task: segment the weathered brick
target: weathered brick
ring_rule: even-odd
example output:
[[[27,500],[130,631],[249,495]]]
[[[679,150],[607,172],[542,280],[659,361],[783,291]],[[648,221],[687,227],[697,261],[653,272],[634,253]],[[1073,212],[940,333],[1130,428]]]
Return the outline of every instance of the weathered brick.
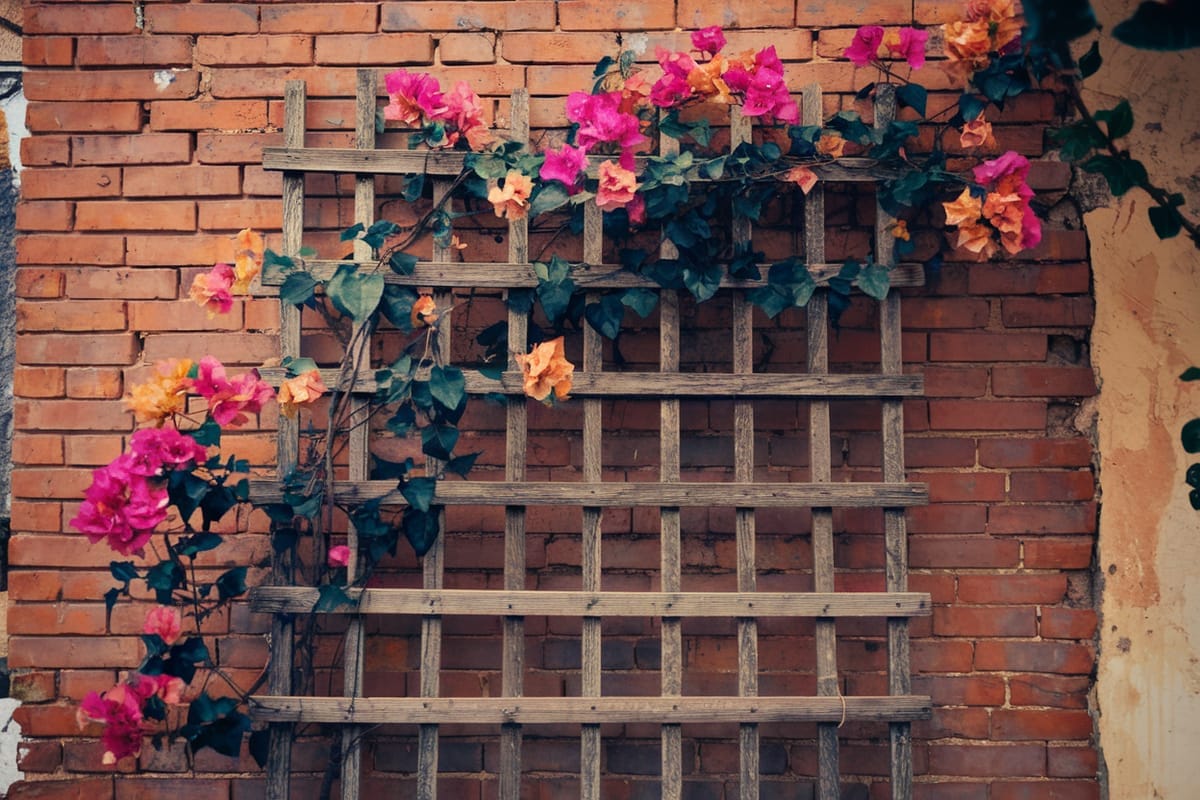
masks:
[[[207,65],[286,65],[291,64],[302,65],[311,64],[313,56],[313,40],[311,36],[297,35],[278,35],[212,36],[202,35],[196,38],[195,57],[197,63]]]
[[[132,36],[103,36],[79,37],[76,41],[76,63],[81,66],[137,65],[161,67],[175,65],[190,65],[192,61],[192,40],[190,36],[157,35],[153,36],[136,35]]]
[[[1029,397],[1087,397],[1095,394],[1097,390],[1094,371],[1088,367],[1030,366],[997,366],[992,369],[992,390],[996,396]]]
[[[433,63],[434,44],[432,35],[415,33],[379,34],[366,34],[324,35],[316,40],[313,62],[317,64],[346,65],[381,64],[401,65]]]
[[[437,2],[386,2],[381,5],[381,31],[470,31],[493,30],[505,31],[524,30],[552,30],[555,26],[555,3],[548,0],[518,0],[499,4],[469,0],[449,5]]]
[[[1090,673],[1094,664],[1094,652],[1088,645],[1055,642],[1019,641],[1002,641],[988,640],[979,642],[975,649],[975,669],[982,670],[1041,672],[1069,675]]]
[[[125,261],[125,240],[123,236],[103,235],[41,235],[17,237],[17,263],[61,265],[73,264],[118,265]]]
[[[163,131],[236,130],[262,128],[267,123],[267,105],[264,101],[246,100],[192,100],[188,101],[166,101],[150,103],[150,126],[152,130]]]
[[[181,166],[177,167],[163,166],[136,166],[125,169],[125,195],[131,197],[151,197],[237,195],[240,188],[240,175],[237,167],[225,166]]]
[[[132,333],[112,333],[87,335],[42,335],[24,334],[17,337],[16,348],[18,363],[27,365],[50,364],[78,365],[99,364],[131,364],[139,346]]]
[[[178,33],[187,34],[221,34],[254,33],[259,30],[258,7],[238,3],[217,3],[200,5],[190,4],[185,5],[159,4],[147,5],[144,10],[147,31],[158,34]]]
[[[83,165],[184,164],[190,161],[191,154],[190,137],[188,133],[152,133],[145,132],[135,135],[91,136],[73,136],[70,141],[75,163]]]
[[[121,195],[121,170],[117,168],[93,167],[73,167],[71,168],[42,168],[25,170],[22,175],[22,198],[27,199],[113,197]]]
[[[1024,534],[1047,535],[1082,533],[1094,533],[1096,529],[1096,506],[1094,502],[1069,505],[1038,505],[1030,504],[997,506],[990,509],[987,530],[993,534]]]
[[[22,40],[22,63],[26,66],[70,66],[73,62],[73,38],[68,36],[42,36],[40,37],[27,37]]]
[[[17,328],[19,332],[38,331],[84,331],[125,330],[125,303],[118,301],[74,301],[24,302],[17,306]]]

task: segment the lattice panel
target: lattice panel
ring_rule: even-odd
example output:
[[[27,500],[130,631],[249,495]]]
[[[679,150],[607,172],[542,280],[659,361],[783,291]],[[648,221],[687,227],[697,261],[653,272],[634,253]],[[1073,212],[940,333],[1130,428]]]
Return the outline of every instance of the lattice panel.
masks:
[[[889,723],[892,797],[909,799],[913,780],[909,722],[929,716],[930,699],[910,694],[908,618],[931,613],[929,595],[908,592],[904,508],[927,501],[925,486],[904,481],[902,400],[923,393],[922,379],[900,369],[900,297],[893,291],[880,305],[881,370],[868,374],[830,373],[827,295],[819,288],[807,306],[807,371],[799,375],[754,372],[754,317],[745,293],[763,282],[725,279],[721,288],[732,295],[732,371],[703,374],[680,372],[680,296],[604,260],[601,211],[587,203],[583,237],[584,266],[575,279],[592,291],[639,286],[659,292],[659,371],[605,373],[601,336],[586,326],[572,396],[583,407],[581,482],[530,481],[528,416],[515,359],[499,383],[468,371],[468,392],[507,394],[503,481],[442,481],[437,492],[438,504],[504,506],[503,589],[445,589],[445,532],[423,560],[423,588],[356,590],[357,606],[336,611],[347,617],[343,697],[303,697],[292,692],[293,619],[312,610],[318,590],[286,585],[291,565],[277,556],[275,584],[254,591],[254,608],[273,614],[270,695],[256,698],[254,715],[272,724],[268,797],[288,797],[291,737],[295,723],[343,724],[342,797],[357,798],[362,784],[361,741],[369,725],[400,724],[417,728],[417,798],[437,797],[439,727],[459,723],[494,726],[499,742],[499,797],[516,800],[521,793],[523,733],[532,725],[580,724],[580,795],[600,798],[603,723],[649,723],[661,726],[661,797],[678,800],[683,792],[682,726],[688,723],[738,723],[740,798],[760,796],[759,724],[771,722],[818,722],[818,798],[839,797],[838,726],[848,720]],[[354,173],[356,222],[373,222],[375,175],[427,173],[436,200],[444,195],[463,166],[462,153],[375,150],[376,76],[367,70],[359,75],[356,148],[304,148],[305,93],[302,83],[288,84],[284,147],[264,150],[264,166],[284,173],[283,250],[292,255],[301,247],[306,173]],[[442,618],[460,615],[502,617],[501,697],[442,697]],[[658,509],[660,524],[659,591],[613,591],[603,588],[601,515],[607,507]],[[387,275],[387,281],[434,289],[439,307],[449,306],[455,289],[529,290],[538,284],[529,264],[527,219],[509,222],[507,263],[452,263],[450,252],[438,246],[411,276]],[[661,694],[650,697],[604,696],[601,681],[601,621],[606,617],[651,617],[661,620]],[[661,423],[658,481],[631,483],[603,481],[603,401],[616,398],[657,399]],[[581,589],[569,591],[526,590],[526,509],[541,505],[581,507]],[[813,592],[758,591],[756,509],[812,509]],[[418,697],[363,697],[364,620],[374,615],[403,615],[420,618],[420,676]],[[682,592],[681,508],[735,508],[736,591]],[[810,482],[759,482],[755,476],[755,402],[766,397],[808,400]],[[581,619],[581,692],[573,697],[525,697],[525,619],[532,615]],[[758,621],[774,617],[815,619],[816,696],[760,696]],[[681,480],[681,400],[721,397],[733,400],[733,481],[702,484]],[[833,509],[883,508],[886,576],[885,592],[835,592]],[[882,402],[883,469],[878,482],[835,482],[832,471],[830,400],[867,397]],[[737,694],[728,696],[685,696],[682,621],[695,616],[736,620]],[[842,696],[837,659],[837,619],[869,616],[887,620],[888,695]],[[351,436],[348,479],[332,489],[340,504],[379,498],[402,504],[393,482],[367,481],[369,426],[360,425]],[[806,197],[803,255],[819,284],[836,275],[840,265],[825,264],[823,182]],[[869,166],[842,163],[814,167],[822,181],[875,181]],[[298,431],[293,421],[281,420],[279,465],[283,476],[298,462]],[[284,304],[281,327],[283,355],[300,356],[299,313]],[[512,96],[513,139],[528,141],[528,95],[519,91]],[[529,317],[508,311],[511,353],[526,351]],[[891,263],[889,217],[876,208],[877,261]],[[374,386],[369,368],[355,386],[352,413],[365,416]],[[805,124],[821,124],[821,92],[810,86],[802,98]],[[920,267],[900,265],[892,273],[893,287],[921,283]],[[733,147],[751,138],[751,125],[734,111],[730,124]],[[886,125],[894,113],[894,98],[881,87],[875,124]],[[735,242],[750,242],[750,220],[733,219]],[[317,278],[329,278],[340,261],[309,262]],[[254,487],[259,500],[279,496],[279,485],[265,482]],[[373,264],[372,253],[359,242],[354,259]],[[451,353],[449,325],[440,330],[442,352]],[[363,338],[360,353],[366,360],[371,344]],[[266,294],[279,277],[265,275]],[[662,153],[679,146],[664,138]]]

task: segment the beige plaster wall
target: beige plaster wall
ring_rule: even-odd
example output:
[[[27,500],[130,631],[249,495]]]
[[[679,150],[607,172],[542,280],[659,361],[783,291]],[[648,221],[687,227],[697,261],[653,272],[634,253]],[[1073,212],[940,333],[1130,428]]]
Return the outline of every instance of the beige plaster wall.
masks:
[[[1191,364],[1200,365],[1200,253],[1185,236],[1160,243],[1147,220],[1147,197],[1137,191],[1084,215],[1092,250],[1097,311],[1093,340],[1093,362],[1103,383],[1097,405],[1102,500],[1099,555],[1102,613],[1097,699],[1101,745],[1108,773],[1109,800],[1185,799],[1200,796],[1200,598],[1200,513],[1191,509],[1182,477],[1193,458],[1182,452],[1178,431],[1187,420],[1200,414],[1200,383],[1181,384],[1177,376]],[[1171,191],[1184,192],[1192,219],[1200,214],[1200,48],[1171,55],[1134,50],[1106,37],[1100,42],[1105,66],[1088,83],[1092,108],[1111,107],[1121,95],[1130,99],[1136,116],[1129,149],[1146,163],[1153,180]],[[1137,4],[1120,0],[1093,0],[1100,22],[1109,30]]]

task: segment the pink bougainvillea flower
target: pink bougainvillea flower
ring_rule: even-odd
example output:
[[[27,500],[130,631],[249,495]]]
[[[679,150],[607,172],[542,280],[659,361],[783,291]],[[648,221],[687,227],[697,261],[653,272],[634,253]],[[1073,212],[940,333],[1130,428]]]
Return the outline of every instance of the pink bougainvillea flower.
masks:
[[[389,105],[384,108],[384,119],[398,121],[410,127],[416,127],[426,120],[438,119],[446,113],[447,107],[438,81],[427,73],[411,73],[404,69],[400,69],[385,75],[385,87],[389,97]]]
[[[890,33],[884,37],[883,41],[892,57],[901,58],[905,60],[912,69],[919,69],[925,65],[926,46],[929,35],[927,31],[909,27],[905,27],[896,32]]]
[[[621,111],[622,96],[620,92],[608,92],[594,95],[583,92],[573,92],[568,96],[566,107],[568,119],[579,125],[576,137],[577,145],[590,152],[595,145],[608,143],[618,145],[623,149],[632,148],[647,140],[640,130],[640,121],[635,115]]]
[[[133,474],[145,477],[161,477],[164,465],[174,470],[190,464],[202,464],[207,456],[205,448],[197,443],[193,438],[184,434],[173,428],[147,428],[135,431],[130,441],[128,469]]]
[[[337,545],[330,548],[327,555],[327,563],[332,568],[342,568],[348,566],[350,558],[350,550],[348,546],[344,545]]]
[[[265,249],[263,236],[249,228],[241,230],[234,238],[235,246],[234,281],[231,288],[234,294],[247,294],[252,281],[261,271]]]
[[[314,369],[303,373],[297,376],[283,381],[280,386],[277,397],[281,412],[288,418],[295,417],[298,412],[299,406],[313,403],[321,396],[328,391],[328,387],[322,383],[319,371]]]
[[[960,131],[960,145],[965,149],[995,146],[995,141],[992,126],[982,115],[973,120],[965,122]]]
[[[523,373],[523,390],[526,395],[538,401],[548,402],[552,393],[555,400],[562,401],[568,399],[572,384],[573,365],[565,359],[564,338],[561,336],[534,346],[529,354],[516,354],[515,358]]]
[[[808,194],[818,181],[818,175],[807,167],[802,166],[798,166],[789,170],[783,175],[782,179],[786,181],[794,183],[801,189],[804,194]]]
[[[625,206],[629,219],[631,225],[636,226],[643,225],[646,221],[646,208],[645,199],[642,194],[635,194],[634,198]]]
[[[556,180],[565,185],[570,190],[575,190],[580,176],[586,167],[587,161],[587,154],[584,148],[563,144],[558,150],[546,150],[545,159],[539,174],[542,181]]]
[[[179,638],[182,631],[182,622],[179,612],[172,607],[159,605],[149,611],[145,619],[143,629],[144,634],[158,635],[166,645],[173,645]]]
[[[974,168],[973,173],[976,182],[985,185],[993,183],[1006,176],[1015,175],[1023,182],[1029,171],[1029,163],[1027,159],[1014,151],[1010,150],[995,159],[985,161]]]
[[[206,310],[210,318],[230,311],[233,303],[232,290],[235,280],[234,268],[224,263],[214,265],[210,272],[196,275],[189,291],[190,298]]]
[[[252,370],[233,380],[227,378],[224,366],[212,356],[206,356],[199,361],[197,378],[192,382],[196,392],[207,400],[209,412],[216,423],[222,426],[238,426],[248,421],[248,414],[259,412],[275,395],[271,387],[260,379],[257,370]]]
[[[492,204],[496,216],[514,220],[522,219],[528,214],[529,202],[532,191],[532,179],[518,170],[509,170],[504,179],[504,187],[494,186],[489,190],[488,201]]]
[[[715,55],[723,49],[726,43],[726,39],[720,26],[713,25],[694,31],[691,35],[691,41],[694,48],[702,52]]]
[[[761,116],[785,123],[794,123],[799,121],[799,109],[789,93],[784,79],[783,66],[777,55],[774,46],[770,46],[758,52],[755,56],[753,72],[749,77],[749,82],[744,91],[745,95],[742,111],[747,116]],[[730,70],[726,71],[725,79],[728,83]]]
[[[599,183],[596,198],[596,203],[601,209],[608,210],[625,206],[633,201],[638,187],[635,173],[631,170],[610,160],[606,160],[599,165]]]
[[[144,476],[134,472],[134,458],[129,454],[122,454],[104,467],[93,471],[93,481],[85,492],[85,497],[76,516],[69,523],[85,535],[92,544],[104,540],[115,551],[123,555],[142,554],[144,546],[151,538],[154,528],[166,518],[166,510],[169,500],[167,490]]]
[[[139,694],[146,693],[146,697],[155,696],[161,699],[165,704],[172,705],[179,704],[182,699],[182,694],[186,685],[181,678],[163,674],[152,676],[135,673],[138,677],[138,682],[134,691]]]
[[[484,120],[482,106],[478,96],[466,81],[459,81],[450,92],[444,95],[443,100],[446,110],[437,118],[447,121],[452,127],[448,135],[448,144],[452,146],[462,139],[466,140],[470,149],[475,150],[481,149],[491,141],[491,133]]]
[[[141,751],[143,728],[142,698],[129,686],[120,683],[102,694],[90,691],[80,704],[76,717],[81,730],[89,721],[101,723],[104,727],[101,739],[105,751],[102,761],[105,765],[113,765],[123,758],[138,755]]]
[[[130,389],[130,395],[123,401],[133,411],[138,422],[160,422],[170,416],[185,412],[187,393],[191,383],[187,376],[194,362],[188,359],[161,361],[156,367],[156,376],[144,383],[135,385]]]
[[[877,58],[877,53],[884,37],[884,29],[879,26],[872,25],[859,27],[854,36],[851,45],[844,50],[843,55],[859,67],[865,66],[871,61]]]

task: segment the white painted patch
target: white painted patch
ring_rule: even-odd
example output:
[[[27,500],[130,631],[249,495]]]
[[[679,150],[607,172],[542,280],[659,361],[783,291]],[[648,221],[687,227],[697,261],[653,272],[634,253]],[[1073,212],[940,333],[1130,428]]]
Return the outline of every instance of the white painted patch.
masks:
[[[644,33],[637,33],[624,37],[624,48],[639,55],[646,51],[649,41],[648,35]]]
[[[153,78],[156,86],[159,92],[166,90],[176,79],[174,71],[169,69],[166,69],[155,72]]]
[[[19,700],[12,698],[2,698],[0,702],[0,797],[6,795],[9,787],[24,777],[18,768],[21,737],[21,726],[12,719],[14,711],[20,704]]]

